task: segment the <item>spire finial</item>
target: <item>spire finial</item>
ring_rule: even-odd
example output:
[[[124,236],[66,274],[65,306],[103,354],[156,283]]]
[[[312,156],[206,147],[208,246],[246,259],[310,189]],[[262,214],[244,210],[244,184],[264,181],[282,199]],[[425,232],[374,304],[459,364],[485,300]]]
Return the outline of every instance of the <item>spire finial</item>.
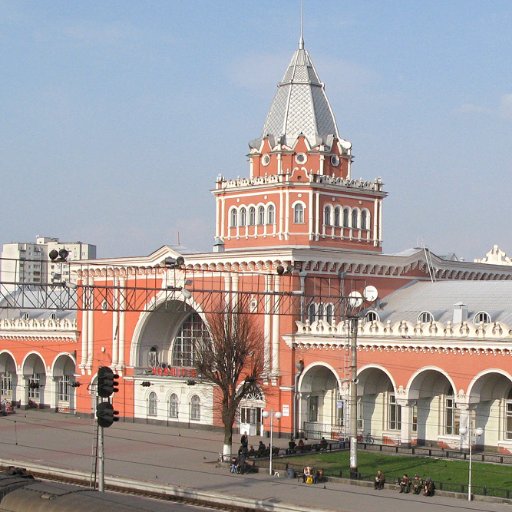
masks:
[[[299,49],[303,50],[304,48],[303,28],[303,0],[301,0],[300,7],[300,34],[299,45]]]

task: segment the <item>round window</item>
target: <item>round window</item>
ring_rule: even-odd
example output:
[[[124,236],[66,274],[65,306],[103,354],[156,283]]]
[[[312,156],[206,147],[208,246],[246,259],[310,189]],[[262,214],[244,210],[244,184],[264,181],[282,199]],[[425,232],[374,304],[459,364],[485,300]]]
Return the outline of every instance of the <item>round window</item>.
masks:
[[[269,165],[270,161],[270,155],[266,154],[264,154],[261,159],[262,165],[265,166]]]
[[[330,159],[332,167],[333,166],[338,166],[340,162],[338,155],[332,155]]]
[[[299,153],[295,155],[295,160],[298,164],[302,164],[306,163],[307,159],[307,155],[303,153]]]

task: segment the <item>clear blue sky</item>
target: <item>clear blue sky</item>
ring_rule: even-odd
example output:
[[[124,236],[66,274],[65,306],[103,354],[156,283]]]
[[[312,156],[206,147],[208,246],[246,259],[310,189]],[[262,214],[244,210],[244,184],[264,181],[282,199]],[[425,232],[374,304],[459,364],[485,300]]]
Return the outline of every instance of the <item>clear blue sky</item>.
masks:
[[[247,142],[259,136],[277,84],[297,46],[299,34],[299,0],[77,1],[0,1],[0,157],[2,221],[0,225],[0,242],[31,241],[39,234],[95,243],[100,257],[148,254],[162,245],[180,243],[192,249],[210,250],[214,231],[214,202],[210,192],[218,173],[231,177],[248,175]],[[482,256],[495,243],[512,254],[512,1],[304,0],[304,42],[325,85],[342,136],[354,143],[354,177],[383,177],[389,196],[384,203],[384,251],[393,252],[423,244],[440,254],[454,252],[467,259]]]

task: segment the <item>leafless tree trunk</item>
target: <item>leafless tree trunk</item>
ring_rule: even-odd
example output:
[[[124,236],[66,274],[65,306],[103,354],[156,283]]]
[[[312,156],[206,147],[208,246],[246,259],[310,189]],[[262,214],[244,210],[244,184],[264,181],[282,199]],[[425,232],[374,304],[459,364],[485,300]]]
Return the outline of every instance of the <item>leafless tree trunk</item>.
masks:
[[[224,435],[223,456],[224,460],[231,458],[232,448],[233,427],[240,401],[255,389],[263,371],[263,336],[261,326],[257,324],[258,317],[248,312],[247,303],[239,302],[235,305],[219,305],[218,312],[206,316],[210,335],[209,339],[196,339],[194,345],[195,368],[202,378],[218,386],[220,396],[218,402],[224,427]]]

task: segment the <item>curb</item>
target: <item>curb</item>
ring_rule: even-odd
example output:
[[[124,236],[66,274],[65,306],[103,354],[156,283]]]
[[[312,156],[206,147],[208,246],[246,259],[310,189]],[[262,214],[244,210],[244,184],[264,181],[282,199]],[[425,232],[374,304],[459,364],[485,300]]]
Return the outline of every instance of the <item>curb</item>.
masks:
[[[302,507],[295,504],[281,503],[273,499],[263,500],[258,500],[235,496],[229,496],[195,490],[190,488],[179,487],[168,484],[159,484],[111,476],[105,476],[105,490],[114,491],[131,491],[136,490],[162,498],[171,496],[186,500],[201,502],[208,505],[222,505],[245,510],[280,512],[311,512],[311,507]],[[89,486],[91,485],[91,475],[81,471],[61,469],[49,466],[11,460],[0,459],[0,468],[5,469],[10,466],[22,467],[38,478],[61,480]],[[315,509],[319,512],[344,512],[339,509]]]

